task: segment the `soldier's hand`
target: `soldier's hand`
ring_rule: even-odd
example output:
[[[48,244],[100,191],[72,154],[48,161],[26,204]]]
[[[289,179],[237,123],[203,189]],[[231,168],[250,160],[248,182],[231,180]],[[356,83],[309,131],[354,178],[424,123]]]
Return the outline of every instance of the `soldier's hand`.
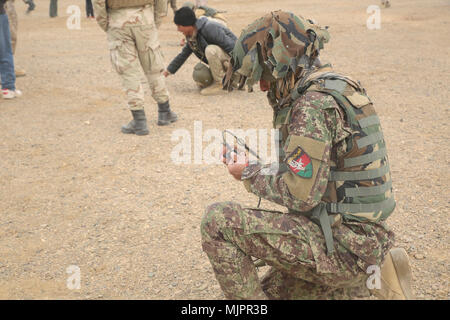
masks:
[[[236,150],[231,151],[227,157],[227,152],[229,151],[225,146],[223,149],[223,156],[222,160],[225,165],[226,163],[229,173],[237,180],[241,180],[242,173],[244,169],[248,166],[248,162],[249,162],[248,156],[245,152],[241,152],[237,153]]]
[[[180,46],[185,46],[186,42],[185,38],[183,38],[180,42]]]
[[[167,77],[172,74],[168,71],[166,70],[164,71],[163,72],[164,77]]]

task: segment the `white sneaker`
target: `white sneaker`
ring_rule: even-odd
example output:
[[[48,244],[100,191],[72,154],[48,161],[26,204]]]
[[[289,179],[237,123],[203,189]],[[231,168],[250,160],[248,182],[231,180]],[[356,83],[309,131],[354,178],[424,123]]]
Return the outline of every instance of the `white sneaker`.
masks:
[[[7,89],[3,89],[2,92],[3,99],[12,99],[17,97],[21,97],[22,96],[22,92],[20,90],[16,89],[15,91]]]

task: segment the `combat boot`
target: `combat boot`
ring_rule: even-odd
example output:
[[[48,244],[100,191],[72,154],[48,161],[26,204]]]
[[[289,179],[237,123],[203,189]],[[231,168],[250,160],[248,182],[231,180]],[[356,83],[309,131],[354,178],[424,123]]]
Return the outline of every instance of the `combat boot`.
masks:
[[[147,135],[149,134],[149,130],[148,130],[146,118],[144,110],[132,110],[133,120],[130,121],[126,126],[122,126],[121,130],[123,134],[124,133],[129,134],[143,135]]]
[[[168,125],[173,122],[177,121],[178,119],[177,115],[173,112],[170,109],[169,101],[168,101],[164,103],[158,103],[158,120],[157,124],[160,126]]]
[[[410,266],[408,256],[405,250],[401,248],[394,248],[389,251],[384,260],[381,270],[381,288],[370,290],[377,298],[384,300],[411,300],[415,298],[412,289],[412,275]]]

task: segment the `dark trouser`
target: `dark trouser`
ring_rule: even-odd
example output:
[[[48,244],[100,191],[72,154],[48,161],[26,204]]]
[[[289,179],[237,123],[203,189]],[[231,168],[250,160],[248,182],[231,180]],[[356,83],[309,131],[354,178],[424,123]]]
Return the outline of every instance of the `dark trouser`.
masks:
[[[91,0],[86,0],[86,13],[87,17],[94,17],[94,12],[92,2]]]
[[[12,52],[11,41],[8,16],[5,14],[0,14],[0,76],[2,85],[2,89],[7,89],[15,91],[15,81],[14,60]]]
[[[50,17],[56,17],[57,15],[57,10],[58,12],[57,5],[57,0],[51,0],[50,2],[49,13]]]

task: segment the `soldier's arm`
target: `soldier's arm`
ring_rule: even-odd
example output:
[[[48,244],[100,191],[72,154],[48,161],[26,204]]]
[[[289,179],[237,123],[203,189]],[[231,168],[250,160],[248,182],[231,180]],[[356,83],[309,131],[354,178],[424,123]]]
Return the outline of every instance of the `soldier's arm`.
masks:
[[[97,22],[102,29],[106,32],[108,29],[108,14],[106,6],[106,0],[94,0],[93,2],[93,6],[96,19]]]
[[[192,53],[192,51],[190,47],[186,44],[183,48],[180,54],[177,55],[171,62],[167,68],[167,69],[171,74],[175,74],[178,70]]]
[[[288,136],[284,149],[286,155],[285,162],[287,169],[285,173],[273,175],[265,174],[262,166],[258,164],[248,166],[243,172],[242,179],[247,190],[261,197],[297,211],[307,211],[319,204],[326,190],[330,168],[330,153],[335,130],[341,120],[336,111],[337,104],[332,97],[319,93],[311,92],[300,98],[293,110],[288,128]]]

